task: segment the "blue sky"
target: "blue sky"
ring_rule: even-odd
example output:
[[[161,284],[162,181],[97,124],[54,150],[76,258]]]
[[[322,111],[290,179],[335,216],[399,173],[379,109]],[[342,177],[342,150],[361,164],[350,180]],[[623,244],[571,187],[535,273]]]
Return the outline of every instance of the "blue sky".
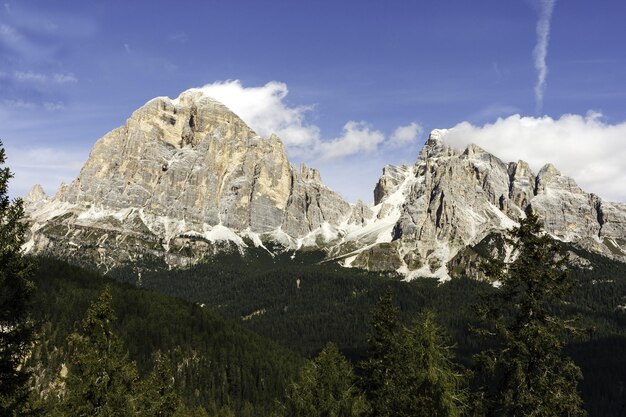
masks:
[[[325,182],[352,201],[360,198],[371,202],[373,186],[385,164],[413,163],[428,132],[434,128],[451,128],[467,121],[473,128],[464,130],[468,140],[488,144],[490,150],[506,159],[510,143],[484,140],[496,133],[511,142],[525,121],[544,122],[541,133],[554,144],[540,155],[533,152],[532,131],[523,137],[528,151],[522,155],[539,166],[547,157],[587,188],[611,199],[626,201],[625,149],[626,131],[626,25],[626,1],[548,0],[406,1],[114,1],[25,1],[5,1],[0,9],[0,135],[8,152],[9,164],[17,174],[11,192],[18,196],[38,181],[52,194],[60,181],[71,181],[96,140],[124,122],[131,112],[155,96],[175,97],[186,89],[210,84],[231,86],[223,100],[257,100],[268,111],[256,115],[257,120],[278,120],[275,125],[258,126],[242,117],[256,130],[276,129],[288,136],[294,126],[309,133],[305,147],[294,146],[295,138],[284,137],[291,160],[319,167]],[[537,61],[535,50],[542,40],[537,28],[543,16],[545,56]],[[546,70],[542,98],[535,93],[542,67]],[[496,119],[518,114],[519,118],[499,125]],[[568,145],[563,138],[582,133],[586,134]],[[578,116],[579,125],[562,116]],[[268,94],[249,95],[253,88]],[[583,169],[578,158],[590,162]],[[571,151],[558,159],[564,147]]]

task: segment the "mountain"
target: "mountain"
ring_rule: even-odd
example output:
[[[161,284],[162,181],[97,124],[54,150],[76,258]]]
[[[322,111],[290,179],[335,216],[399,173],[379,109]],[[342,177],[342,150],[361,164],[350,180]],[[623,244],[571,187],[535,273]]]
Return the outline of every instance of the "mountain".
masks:
[[[185,265],[222,246],[242,248],[270,243],[292,248],[316,246],[339,234],[339,224],[361,220],[360,214],[337,194],[323,185],[318,171],[302,165],[298,170],[289,163],[282,143],[278,137],[261,138],[236,115],[220,103],[195,90],[188,90],[174,100],[164,97],[154,99],[133,113],[126,123],[98,140],[75,181],[62,187],[52,199],[45,199],[38,188],[29,193],[28,212],[33,221],[32,238],[26,246],[35,252],[50,252],[109,265],[144,255],[164,256],[170,265]]]
[[[465,248],[475,245],[494,233],[514,226],[527,209],[533,209],[543,222],[546,231],[558,240],[575,243],[589,250],[626,261],[626,205],[605,202],[598,196],[584,192],[572,179],[563,175],[552,164],[547,164],[535,175],[525,161],[506,163],[472,143],[463,150],[455,149],[444,142],[446,130],[435,130],[430,135],[413,166],[387,166],[374,190],[375,206],[371,209],[376,216],[342,243],[332,248],[332,254],[345,260],[348,265],[372,269],[397,270],[409,276],[434,276],[445,278],[449,276],[450,262]]]
[[[222,104],[192,88],[175,99],[155,98],[133,113],[126,123],[98,140],[78,177],[70,185],[63,185],[53,198],[48,198],[38,186],[27,197],[27,211],[32,223],[27,249],[35,253],[50,253],[79,262],[99,265],[104,269],[146,258],[164,259],[169,266],[187,266],[221,251],[237,251],[244,254],[256,247],[272,256],[281,251],[324,250],[328,259],[338,260],[345,265],[377,271],[396,271],[410,278],[421,276],[449,277],[455,258],[493,233],[512,227],[528,207],[536,211],[545,223],[546,231],[556,238],[619,259],[626,260],[626,205],[606,202],[580,189],[573,180],[548,164],[535,175],[526,162],[505,163],[474,144],[461,151],[445,144],[445,130],[433,130],[413,166],[386,166],[374,190],[374,206],[347,203],[342,197],[322,184],[319,171],[302,165],[299,169],[289,163],[281,140],[273,134],[269,139],[259,137],[240,118]]]

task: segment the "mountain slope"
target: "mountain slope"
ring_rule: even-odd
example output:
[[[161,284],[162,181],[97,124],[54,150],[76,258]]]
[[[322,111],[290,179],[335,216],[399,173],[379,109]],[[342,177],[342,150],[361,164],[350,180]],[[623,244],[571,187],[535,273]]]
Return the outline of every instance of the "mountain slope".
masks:
[[[410,276],[434,276],[445,279],[450,275],[446,265],[463,248],[476,244],[493,232],[511,228],[527,209],[533,209],[543,222],[547,232],[558,240],[575,243],[590,250],[622,260],[626,260],[626,205],[604,202],[598,196],[586,193],[577,186],[573,179],[564,176],[549,163],[535,175],[524,161],[505,163],[474,144],[463,150],[454,149],[444,142],[445,131],[436,130],[431,133],[414,166],[386,167],[375,189],[375,218],[352,236],[352,242],[345,241],[334,247],[332,252],[335,256],[345,258],[347,264],[371,269],[396,270]],[[363,243],[355,249],[354,241]]]
[[[304,165],[297,169],[289,164],[281,141],[275,136],[265,139],[258,136],[237,116],[220,103],[195,90],[188,90],[175,99],[156,98],[132,114],[125,125],[110,132],[97,142],[75,182],[61,188],[53,199],[45,200],[38,189],[30,194],[29,212],[34,224],[28,247],[40,252],[50,251],[73,257],[79,247],[89,252],[79,254],[101,264],[114,264],[142,253],[166,257],[170,264],[183,265],[213,250],[216,242],[227,242],[240,248],[275,241],[287,247],[298,247],[319,243],[335,236],[337,226],[353,217],[351,206],[321,183],[319,172]]]
[[[411,278],[422,276],[449,278],[448,264],[464,248],[476,244],[491,233],[512,227],[528,208],[536,211],[551,236],[611,257],[626,260],[626,205],[605,202],[581,189],[549,163],[535,175],[525,161],[506,163],[474,144],[461,151],[445,144],[446,130],[433,130],[413,166],[386,167],[374,190],[375,204],[371,208],[360,202],[352,206],[321,183],[319,172],[302,165],[299,170],[290,165],[279,137],[261,138],[224,105],[194,89],[182,93],[177,99],[155,98],[134,113],[123,126],[102,137],[95,145],[78,178],[49,199],[36,186],[27,197],[27,208],[32,224],[27,250],[37,253],[51,253],[86,264],[95,264],[106,271],[124,262],[133,263],[143,257],[164,258],[169,266],[187,266],[222,251],[241,251],[259,247],[273,254],[285,250],[322,250],[345,265],[376,271],[394,271]]]
[[[267,415],[275,406],[275,401],[283,397],[286,385],[295,377],[302,359],[273,342],[222,318],[210,308],[187,302],[154,292],[123,285],[92,272],[51,258],[36,258],[33,278],[36,288],[33,304],[33,318],[41,324],[38,339],[30,359],[37,391],[45,396],[50,388],[61,386],[59,376],[63,371],[68,355],[67,336],[79,327],[81,318],[106,285],[111,286],[115,314],[114,331],[122,338],[132,360],[136,362],[142,376],[147,374],[152,370],[151,355],[159,350],[174,363],[175,388],[189,406],[201,405],[215,415],[222,405],[228,405],[237,410],[253,405],[257,415]]]

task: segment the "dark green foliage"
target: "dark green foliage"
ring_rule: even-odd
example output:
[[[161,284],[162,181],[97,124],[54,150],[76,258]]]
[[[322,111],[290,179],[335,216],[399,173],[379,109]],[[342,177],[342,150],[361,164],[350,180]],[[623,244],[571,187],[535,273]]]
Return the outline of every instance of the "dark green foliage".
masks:
[[[374,314],[372,326],[373,332],[369,339],[370,343],[370,354],[363,366],[363,384],[372,406],[374,416],[423,417],[459,417],[466,405],[466,393],[463,387],[465,378],[453,361],[454,356],[446,342],[447,338],[435,321],[435,314],[428,310],[419,314],[410,328],[400,324],[398,308],[393,304],[391,291],[388,291],[381,299],[379,305]]]
[[[175,389],[173,369],[169,359],[160,352],[156,352],[153,356],[154,368],[152,372],[146,379],[142,381],[139,390],[138,402],[139,414],[143,416],[166,417],[174,416],[177,410],[181,410],[182,403]]]
[[[69,370],[66,380],[65,397],[61,407],[62,413],[68,416],[126,417],[135,415],[137,407],[136,401],[138,376],[135,364],[129,361],[121,340],[113,332],[112,324],[115,319],[112,308],[111,290],[108,286],[88,310],[82,324],[81,332],[70,334],[69,339],[70,351]]]
[[[566,301],[571,288],[567,273],[568,257],[562,257],[555,241],[541,231],[541,226],[535,214],[529,213],[525,219],[520,221],[520,226],[512,230],[509,242],[513,247],[516,258],[508,267],[497,259],[487,265],[486,274],[502,285],[479,309],[481,316],[491,325],[481,332],[485,335],[495,335],[500,345],[479,355],[479,361],[498,381],[493,392],[487,393],[489,415],[514,417],[519,416],[583,416],[582,401],[577,390],[577,383],[582,377],[580,368],[562,353],[566,340],[574,328],[572,323],[556,314],[555,309]]]
[[[142,285],[216,308],[224,316],[305,355],[310,355],[320,351],[328,340],[335,342],[343,353],[354,362],[363,358],[367,351],[367,337],[372,310],[387,287],[393,288],[402,323],[409,324],[412,317],[425,308],[435,311],[439,322],[458,346],[456,350],[460,363],[473,368],[473,354],[493,345],[467,329],[479,325],[473,309],[482,294],[495,291],[490,285],[465,278],[454,279],[440,285],[434,279],[418,279],[411,282],[401,282],[396,277],[339,267],[331,263],[318,265],[319,257],[302,258],[299,252],[293,261],[290,254],[272,259],[268,256],[219,255],[214,259],[187,269],[169,271],[156,264],[147,266],[142,272]],[[621,387],[626,385],[626,368],[621,355],[615,353],[626,351],[626,312],[622,306],[626,305],[626,267],[623,263],[562,243],[563,251],[572,251],[590,261],[593,267],[574,267],[569,272],[575,285],[567,303],[554,307],[563,316],[581,315],[581,327],[590,328],[591,342],[572,341],[564,349],[582,369],[585,376],[580,386],[585,405],[590,415],[599,417],[620,416],[619,412],[608,412],[626,407],[626,400]],[[137,274],[129,270],[118,270],[116,278],[137,285]],[[493,248],[486,244],[477,250],[483,254],[493,253]],[[501,241],[497,237],[488,239],[497,246]],[[300,289],[295,289],[298,277],[301,281]],[[249,317],[256,310],[264,313]]]
[[[24,234],[27,226],[23,221],[24,213],[22,201],[18,199],[11,202],[8,196],[8,182],[12,175],[8,167],[2,167],[0,171],[0,415],[5,416],[20,415],[24,410],[28,394],[27,383],[29,375],[25,368],[21,367],[33,342],[33,324],[30,318],[29,307],[33,286],[29,279],[29,265],[22,255],[21,248],[24,243]],[[5,163],[5,152],[0,141],[0,166]]]
[[[351,365],[339,351],[334,344],[329,343],[314,360],[308,362],[302,367],[297,381],[292,383],[287,390],[285,405],[285,417],[348,417],[365,416],[368,410],[368,405],[363,395],[355,385],[355,377]]]
[[[393,304],[393,292],[389,289],[380,298],[378,306],[374,312],[372,322],[372,332],[368,338],[369,346],[368,357],[362,365],[363,373],[363,387],[372,406],[373,415],[382,417],[393,416],[397,407],[398,372],[400,367],[399,348],[400,343],[399,334],[402,329],[399,316],[399,308]]]
[[[259,255],[258,259],[231,254],[219,256],[213,260],[187,269],[169,271],[161,264],[146,264],[142,272],[142,286],[206,304],[205,308],[129,287],[112,286],[114,307],[119,319],[114,326],[139,368],[141,376],[152,370],[151,353],[159,349],[172,361],[177,392],[192,411],[197,404],[205,407],[215,417],[225,403],[239,416],[270,415],[275,398],[281,398],[287,383],[296,373],[301,362],[297,357],[249,333],[244,339],[235,326],[215,327],[221,320],[207,308],[216,308],[220,314],[308,356],[320,351],[329,340],[335,342],[343,353],[355,363],[366,355],[371,312],[387,287],[393,288],[401,323],[408,326],[419,311],[430,309],[436,312],[438,321],[456,343],[459,361],[467,367],[473,367],[472,354],[494,345],[467,331],[469,325],[477,326],[472,307],[482,293],[495,291],[490,285],[466,279],[456,279],[440,284],[430,278],[401,283],[396,277],[343,268],[330,264],[317,264],[320,257],[313,254],[306,260],[290,259],[291,254],[273,259]],[[618,417],[626,406],[626,361],[626,313],[620,306],[626,305],[626,267],[622,263],[563,244],[563,248],[590,260],[594,268],[572,268],[570,275],[576,285],[566,304],[554,306],[561,316],[581,315],[581,325],[590,329],[590,341],[570,340],[564,351],[582,368],[585,377],[580,386],[589,416]],[[66,351],[63,345],[77,317],[81,317],[107,281],[95,274],[49,259],[42,259],[40,271],[34,279],[39,288],[35,313],[45,324],[41,343],[36,346],[32,362],[46,364],[38,373],[48,380],[57,373]],[[130,269],[116,271],[116,279],[137,285],[137,274]],[[190,361],[195,351],[196,358],[228,358],[219,362],[206,360]],[[265,388],[251,381],[262,382]],[[299,277],[300,289],[295,287]]]
[[[413,410],[408,411],[405,416],[424,417],[459,417],[466,406],[467,394],[465,390],[466,378],[465,372],[453,362],[454,354],[451,347],[448,343],[448,337],[442,330],[436,322],[434,312],[427,310],[417,316],[412,328],[403,328],[403,342],[400,347],[399,353],[406,365],[400,376],[400,386],[407,386],[412,388],[406,393],[406,401],[414,404]]]
[[[62,364],[67,362],[68,353],[66,341],[68,335],[75,330],[77,317],[81,317],[105,285],[109,285],[112,296],[112,307],[118,319],[112,323],[113,333],[119,336],[128,352],[131,360],[136,362],[140,378],[146,378],[153,369],[152,353],[159,351],[172,363],[175,390],[190,410],[197,410],[183,415],[197,415],[203,406],[211,416],[229,408],[237,412],[253,406],[255,415],[264,415],[274,408],[276,399],[282,399],[287,384],[296,374],[302,360],[298,356],[251,332],[224,320],[209,309],[153,292],[115,283],[92,272],[49,258],[37,258],[37,272],[33,277],[38,287],[33,304],[35,317],[43,323],[41,342],[35,346],[30,362],[37,371],[38,390],[44,395],[48,394],[46,387],[55,382]],[[48,400],[53,400],[54,395],[47,395]]]
[[[342,267],[333,263],[308,263],[319,259],[315,254],[308,254],[310,258],[299,260],[300,254],[292,261],[289,254],[267,259],[232,254],[222,255],[187,269],[171,270],[154,265],[147,265],[141,275],[141,286],[213,307],[226,318],[239,321],[243,325],[308,357],[320,351],[331,340],[352,360],[358,360],[367,350],[367,335],[372,312],[379,298],[389,286],[395,290],[396,300],[401,309],[401,320],[408,323],[416,313],[425,307],[435,311],[462,348],[474,353],[477,349],[476,338],[466,332],[468,320],[472,320],[471,300],[489,288],[488,284],[466,279],[455,280],[439,287],[436,279],[424,278],[409,283],[401,281],[395,276]],[[127,269],[112,272],[117,279],[137,285],[137,274]]]

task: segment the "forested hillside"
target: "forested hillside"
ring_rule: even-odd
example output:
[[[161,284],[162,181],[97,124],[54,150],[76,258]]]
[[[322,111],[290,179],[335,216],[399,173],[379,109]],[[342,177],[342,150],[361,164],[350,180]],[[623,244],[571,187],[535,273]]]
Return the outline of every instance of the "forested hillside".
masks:
[[[355,361],[365,356],[371,313],[378,299],[388,287],[392,287],[404,321],[408,322],[425,308],[432,309],[457,345],[458,360],[468,365],[472,363],[471,355],[484,348],[484,343],[469,330],[476,322],[474,307],[481,297],[494,290],[491,285],[465,278],[454,279],[440,285],[434,279],[421,279],[405,282],[393,276],[340,267],[332,263],[320,263],[321,256],[312,253],[291,259],[288,253],[275,258],[263,255],[242,257],[237,253],[221,255],[187,269],[173,270],[154,266],[143,269],[140,283],[131,269],[114,271],[112,275],[119,279],[213,307],[223,315],[306,356],[319,352],[328,340],[335,342],[348,357]],[[586,406],[592,416],[618,415],[626,404],[624,397],[626,382],[626,271],[623,263],[564,244],[562,249],[589,260],[571,268],[570,273],[574,283],[570,300],[563,312],[578,317],[585,334],[571,340],[566,350],[582,368],[584,377],[580,385]]]
[[[40,331],[29,363],[34,367],[34,384],[46,395],[56,395],[50,389],[61,373],[62,365],[67,363],[69,334],[77,330],[85,313],[107,284],[111,285],[113,309],[117,318],[113,324],[113,331],[121,337],[132,361],[137,363],[140,375],[146,376],[152,369],[153,353],[160,351],[174,364],[175,389],[191,409],[199,405],[215,416],[224,405],[242,415],[263,415],[273,408],[276,400],[283,397],[286,385],[295,376],[301,360],[297,355],[252,332],[225,320],[208,308],[149,291],[114,282],[95,273],[49,258],[36,258],[36,274],[32,278],[36,286],[33,308],[33,317],[40,325]]]
[[[483,295],[494,291],[490,285],[467,279],[456,279],[440,285],[430,279],[403,282],[394,277],[341,268],[331,264],[318,264],[315,254],[301,262],[246,258],[230,254],[185,270],[143,269],[141,286],[191,300],[187,302],[127,284],[118,284],[93,272],[50,258],[36,258],[34,316],[42,326],[30,362],[35,368],[33,383],[41,388],[53,384],[67,358],[67,336],[77,329],[85,312],[107,283],[112,285],[113,307],[118,319],[113,324],[143,376],[152,369],[152,352],[161,351],[175,364],[175,388],[190,407],[201,406],[215,414],[225,406],[241,415],[257,412],[268,413],[283,396],[289,381],[294,380],[302,360],[319,352],[328,341],[334,341],[355,364],[366,356],[372,313],[380,296],[391,287],[403,322],[407,324],[424,308],[432,309],[455,343],[457,359],[468,367],[473,364],[472,355],[485,347],[484,341],[469,331],[469,327],[478,323],[473,308]],[[623,388],[626,381],[626,315],[623,309],[626,280],[622,264],[578,251],[594,263],[594,268],[575,268],[570,272],[576,283],[567,312],[577,314],[586,332],[580,339],[572,339],[567,351],[582,369],[584,378],[580,385],[586,408],[592,416],[620,416],[625,405]],[[115,278],[131,282],[138,277],[134,272],[118,270]],[[227,318],[238,321],[239,326],[223,320],[212,308]],[[287,348],[282,348],[253,332],[275,340]],[[254,331],[243,330],[242,325]]]

